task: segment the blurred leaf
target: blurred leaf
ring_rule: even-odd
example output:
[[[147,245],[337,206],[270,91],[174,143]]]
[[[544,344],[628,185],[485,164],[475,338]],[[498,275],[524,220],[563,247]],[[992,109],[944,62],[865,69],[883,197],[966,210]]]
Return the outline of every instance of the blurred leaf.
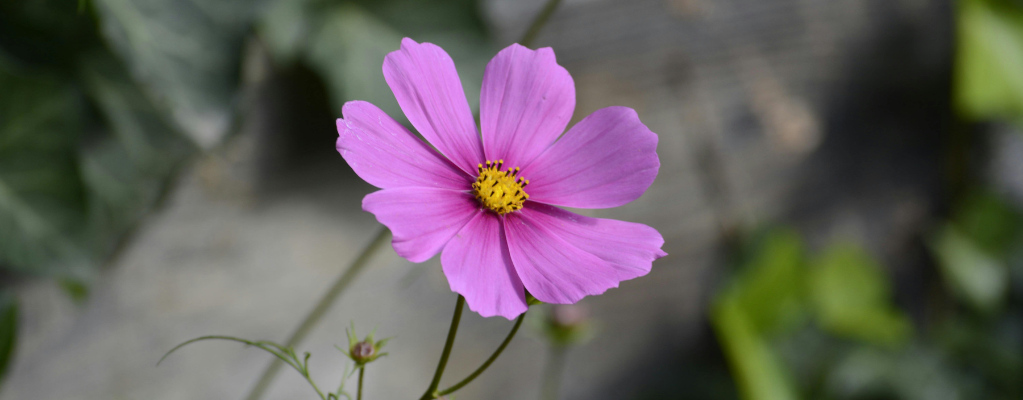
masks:
[[[104,35],[129,66],[136,79],[144,83],[150,97],[169,110],[175,121],[201,147],[208,148],[218,143],[226,133],[230,123],[239,83],[241,58],[244,36],[264,2],[259,0],[230,0],[208,1],[176,0],[95,0],[94,4],[101,19]]]
[[[440,0],[422,1],[404,0],[366,1],[338,3],[314,0],[283,1],[273,3],[259,25],[259,31],[277,62],[288,63],[300,59],[309,63],[327,82],[335,112],[340,115],[343,104],[348,100],[357,99],[371,102],[402,123],[408,123],[383,77],[382,66],[385,55],[399,48],[401,38],[408,36],[419,42],[432,42],[444,48],[455,62],[470,106],[476,109],[479,99],[479,91],[485,64],[495,52],[487,40],[483,23],[475,0]]]
[[[194,149],[176,133],[133,83],[128,78],[127,73],[117,61],[108,55],[96,54],[83,63],[81,72],[88,92],[105,120],[109,134],[90,142],[80,153],[80,165],[84,182],[89,190],[89,236],[101,255],[105,256],[115,249],[123,235],[147,213],[163,195],[171,175]]]
[[[5,90],[0,96],[0,264],[18,273],[57,276],[83,284],[88,281],[93,268],[112,255],[127,233],[153,206],[163,193],[170,175],[191,150],[186,141],[165,123],[152,105],[128,78],[126,71],[112,55],[100,51],[83,57],[76,75],[82,82],[48,76],[29,76],[4,69],[0,70],[0,82]]]
[[[758,333],[767,333],[781,331],[791,327],[804,317],[803,268],[803,249],[801,240],[796,232],[784,229],[777,229],[768,232],[756,244],[737,281],[735,289],[736,300]]]
[[[48,274],[80,273],[89,263],[88,252],[81,246],[80,235],[86,219],[85,190],[80,181],[75,152],[82,121],[80,98],[71,88],[52,77],[19,74],[0,68],[0,87],[4,88],[0,101],[0,263],[12,270],[23,273]]]
[[[323,6],[315,0],[278,0],[270,3],[266,11],[258,23],[257,28],[259,34],[273,58],[279,63],[287,64],[295,61],[304,50],[310,35],[318,28],[316,20],[318,15],[317,11]]]
[[[711,311],[711,322],[721,343],[734,375],[742,398],[746,400],[792,400],[798,398],[795,387],[784,366],[762,337],[754,323],[744,309],[734,287],[719,296]]]
[[[15,354],[17,338],[18,318],[18,305],[13,293],[8,289],[0,289],[0,384],[5,377]]]
[[[73,279],[60,279],[59,284],[66,294],[77,304],[82,304],[88,297],[89,289],[86,283]]]
[[[967,385],[941,355],[931,349],[915,347],[896,353],[880,351],[874,348],[862,347],[850,352],[837,362],[827,381],[828,391],[838,399],[887,399],[920,400],[962,400],[982,397],[965,395],[963,387]]]
[[[1004,258],[1019,235],[1019,228],[1022,221],[1020,216],[1002,197],[987,191],[974,191],[969,195],[964,203],[957,209],[953,219],[956,228],[973,243],[988,254],[1000,259]]]
[[[374,104],[399,121],[405,122],[402,112],[385,82],[382,72],[382,66],[385,55],[399,47],[402,35],[357,6],[349,5],[332,9],[322,16],[320,28],[310,39],[308,45],[308,59],[312,66],[326,79],[335,111],[339,116],[344,102],[349,99],[365,100]]]
[[[809,270],[808,281],[811,302],[822,327],[837,335],[884,345],[898,345],[904,343],[911,336],[911,326],[906,317],[890,304],[891,292],[887,278],[877,263],[860,247],[848,244],[834,245],[816,260],[815,265]]]
[[[1023,123],[1023,44],[1023,8],[1017,3],[998,0],[963,0],[958,3],[957,27],[956,92],[956,100],[959,111],[969,118],[981,119],[1004,118]]]
[[[65,0],[5,0],[0,3],[0,59],[6,54],[10,59],[20,65],[35,67],[45,67],[52,70],[70,71],[74,69],[77,58],[80,53],[93,49],[101,44],[92,15],[78,12],[75,5]]]
[[[995,311],[1003,302],[1008,291],[1008,268],[1002,263],[990,256],[951,225],[947,225],[928,241],[937,258],[945,282],[953,292],[979,311],[987,313]]]

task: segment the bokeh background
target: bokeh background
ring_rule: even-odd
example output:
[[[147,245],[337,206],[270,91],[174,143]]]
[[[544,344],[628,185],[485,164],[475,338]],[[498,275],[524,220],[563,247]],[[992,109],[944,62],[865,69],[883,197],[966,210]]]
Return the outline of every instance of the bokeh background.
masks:
[[[898,399],[902,400],[1021,399],[1023,390],[1023,1],[1008,0],[564,0],[542,30],[534,46],[551,46],[576,81],[576,121],[605,105],[629,105],[659,137],[659,178],[642,198],[624,207],[585,213],[649,224],[663,233],[668,256],[656,262],[651,274],[586,301],[588,335],[567,348],[561,399]],[[546,0],[81,0],[5,0],[0,3],[0,386],[1,399],[243,399],[271,360],[270,355],[232,343],[197,343],[154,365],[175,344],[200,335],[221,334],[283,342],[333,281],[371,240],[380,225],[359,204],[373,188],[356,177],[334,149],[334,120],[347,99],[370,100],[407,125],[381,74],[382,58],[405,36],[438,44],[452,54],[474,110],[485,64],[498,50],[521,37]],[[384,357],[367,369],[365,395],[371,399],[417,399],[431,378],[455,301],[436,259],[413,265],[384,248],[297,350],[311,352],[311,375],[330,388],[344,371],[345,327],[392,337]],[[515,341],[487,373],[455,395],[460,399],[536,399],[553,349],[540,305]],[[466,313],[446,376],[448,385],[473,370],[502,340],[511,322]],[[285,369],[268,389],[265,399],[315,398],[299,374]]]

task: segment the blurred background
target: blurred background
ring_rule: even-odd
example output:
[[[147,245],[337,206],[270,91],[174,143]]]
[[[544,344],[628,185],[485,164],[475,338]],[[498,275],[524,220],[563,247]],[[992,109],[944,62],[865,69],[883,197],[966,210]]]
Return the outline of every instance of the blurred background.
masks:
[[[660,175],[644,197],[626,206],[586,214],[645,223],[661,231],[669,256],[655,262],[652,273],[580,304],[585,310],[552,313],[586,332],[552,331],[548,305],[531,312],[526,327],[489,371],[457,394],[458,399],[535,399],[564,362],[560,399],[1023,399],[1023,0],[564,0],[544,27],[533,46],[551,46],[576,81],[576,121],[605,105],[631,106],[659,137]],[[369,100],[408,125],[381,74],[382,60],[405,36],[441,45],[454,58],[470,103],[476,109],[484,65],[499,49],[520,39],[546,0],[5,0],[0,3],[0,388],[0,399],[245,399],[272,356],[234,343],[194,343],[156,367],[160,355],[184,340],[212,333],[283,342],[334,280],[369,242],[379,226],[359,205],[372,187],[355,176],[334,148],[336,119],[347,99]],[[428,384],[441,349],[454,301],[437,259],[413,265],[386,248],[377,254],[297,351],[310,351],[312,376],[333,387],[348,362],[333,346],[346,344],[345,327],[395,337],[365,375],[369,399],[416,399]],[[466,313],[444,383],[448,385],[479,366],[511,328],[510,321]],[[264,399],[314,398],[315,394],[295,371],[282,370]]]

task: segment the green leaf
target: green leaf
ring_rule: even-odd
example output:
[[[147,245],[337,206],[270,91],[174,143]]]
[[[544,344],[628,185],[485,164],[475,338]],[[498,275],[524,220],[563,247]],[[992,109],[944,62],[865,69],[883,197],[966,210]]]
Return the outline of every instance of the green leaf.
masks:
[[[951,291],[977,310],[986,313],[991,313],[998,309],[1004,301],[1008,292],[1009,271],[1005,263],[994,258],[961,233],[957,228],[949,223],[929,239],[930,247],[936,256],[945,282]]]
[[[9,367],[13,360],[16,348],[17,338],[18,316],[18,305],[13,293],[8,289],[2,289],[0,292],[0,383],[3,380]]]
[[[904,344],[911,336],[911,326],[907,318],[890,303],[891,293],[887,277],[874,259],[861,248],[850,244],[835,244],[823,253],[809,271],[808,282],[811,302],[821,326],[833,334],[876,344],[894,346]]]
[[[89,208],[89,231],[90,244],[102,258],[115,250],[120,241],[156,204],[164,194],[170,178],[195,149],[178,134],[141,92],[128,78],[127,72],[111,55],[95,54],[83,63],[81,73],[86,89],[105,121],[108,134],[95,139],[80,151],[79,159],[82,178],[88,190]]]
[[[402,35],[359,7],[352,5],[346,5],[330,9],[321,16],[319,25],[320,29],[311,36],[308,45],[308,61],[326,79],[335,112],[339,115],[344,102],[349,99],[357,99],[367,101],[377,106],[399,121],[405,122],[402,112],[384,79],[381,68],[385,56],[399,47]]]
[[[0,66],[0,87],[4,88],[0,98],[0,265],[19,273],[81,275],[91,262],[90,255],[81,242],[86,216],[86,193],[79,177],[76,155],[76,147],[83,122],[80,98],[71,87],[55,77],[16,73]]]
[[[275,1],[259,24],[259,31],[276,62],[287,63],[302,59],[326,80],[334,110],[339,115],[345,101],[356,99],[372,102],[401,123],[407,122],[383,77],[382,68],[384,57],[399,48],[402,37],[408,36],[419,42],[431,42],[443,47],[454,60],[470,105],[473,109],[478,105],[480,84],[484,67],[494,52],[487,39],[476,0],[438,0],[424,1],[402,0],[347,2],[341,4],[315,0]]]
[[[802,320],[804,315],[803,270],[803,249],[801,239],[795,231],[784,229],[777,229],[768,232],[755,246],[739,277],[735,288],[738,304],[749,318],[757,332],[768,333],[782,331],[793,326]]]
[[[957,230],[988,254],[999,259],[1004,259],[1014,242],[1019,239],[1019,227],[1023,225],[1023,221],[1018,212],[999,195],[985,190],[978,190],[970,193],[965,200],[956,210],[953,220]]]
[[[102,31],[112,46],[126,62],[137,80],[144,83],[147,94],[170,112],[177,124],[201,147],[208,148],[220,142],[229,128],[237,95],[245,34],[261,9],[263,2],[258,0],[229,0],[207,1],[179,0],[96,0],[94,3],[102,23]]]
[[[251,341],[246,339],[228,336],[218,335],[209,335],[191,339],[177,345],[167,352],[158,360],[157,365],[161,363],[170,355],[179,349],[196,342],[210,340],[221,340],[232,341],[255,347],[270,353],[293,367],[301,374],[305,375],[306,371],[303,364],[297,357],[292,349],[284,347],[276,343],[268,341]],[[306,353],[306,359],[308,359],[308,353]]]
[[[955,79],[956,101],[959,111],[968,118],[981,119],[1003,118],[1019,122],[1023,121],[1023,72],[1023,27],[1023,7],[1010,1],[990,0],[963,0],[958,2],[957,29],[957,48],[955,64]]]
[[[735,291],[728,291],[719,297],[711,311],[711,322],[727,357],[741,395],[744,400],[793,400],[799,398],[794,384],[785,367],[760,334],[754,322],[745,310]]]

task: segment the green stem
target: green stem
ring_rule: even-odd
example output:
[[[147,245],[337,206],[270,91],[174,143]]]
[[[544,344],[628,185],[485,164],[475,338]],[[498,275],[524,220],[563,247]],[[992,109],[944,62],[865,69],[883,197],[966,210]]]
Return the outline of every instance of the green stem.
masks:
[[[524,46],[529,47],[537,37],[543,27],[554,12],[559,4],[561,0],[549,0],[541,12],[537,15],[519,43]]]
[[[382,228],[373,240],[364,248],[362,252],[352,263],[337,279],[286,342],[285,347],[296,347],[310,332],[320,320],[337,298],[341,295],[351,282],[366,266],[374,253],[386,244],[389,236],[389,231]],[[260,399],[280,369],[283,363],[280,359],[275,359],[268,367],[247,396],[247,400],[256,400]]]
[[[365,366],[364,366],[359,369],[358,383],[357,388],[357,400],[361,400],[362,398],[363,380],[364,376]]]
[[[463,296],[459,294],[451,324],[442,354],[433,378],[430,385],[420,400],[428,400],[433,399],[439,396],[436,392],[438,387],[444,370],[448,361],[455,339],[465,301]]]
[[[304,375],[306,379],[315,390],[322,400],[328,400],[312,379],[308,374],[307,371]]]
[[[558,400],[560,388],[564,368],[567,346],[559,345],[553,345],[550,351],[543,379],[541,395],[541,400]]]
[[[466,378],[454,385],[437,393],[438,396],[443,396],[455,392],[471,382],[481,374],[497,359],[514,337],[522,324],[525,314],[524,312],[517,319],[511,331],[496,350],[481,366]]]

